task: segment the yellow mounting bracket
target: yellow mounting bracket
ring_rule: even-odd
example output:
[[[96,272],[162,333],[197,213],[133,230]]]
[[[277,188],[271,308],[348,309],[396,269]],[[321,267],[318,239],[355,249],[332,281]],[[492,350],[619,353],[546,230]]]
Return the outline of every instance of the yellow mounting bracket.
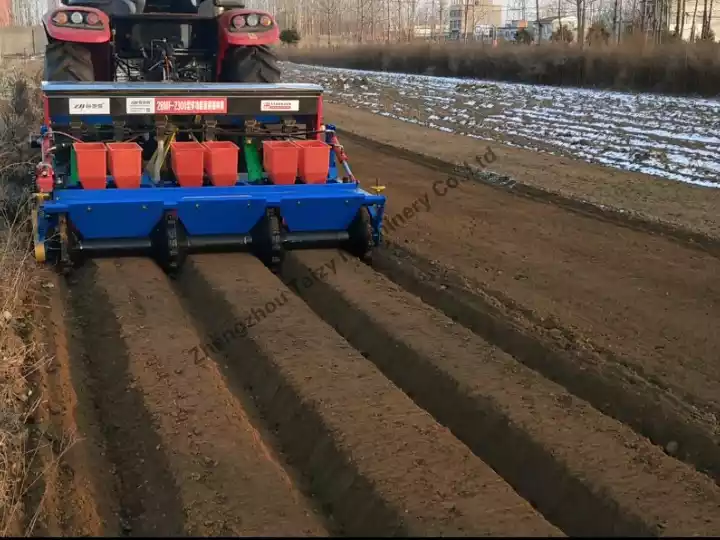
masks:
[[[386,189],[386,187],[385,186],[381,186],[378,184],[378,180],[376,178],[376,183],[374,186],[370,186],[369,189],[371,190],[377,195]]]
[[[34,193],[34,198],[36,201],[31,210],[31,219],[35,259],[39,263],[46,263],[46,252],[44,243],[38,241],[38,223],[40,206],[41,202],[50,198],[50,194],[46,193]]]

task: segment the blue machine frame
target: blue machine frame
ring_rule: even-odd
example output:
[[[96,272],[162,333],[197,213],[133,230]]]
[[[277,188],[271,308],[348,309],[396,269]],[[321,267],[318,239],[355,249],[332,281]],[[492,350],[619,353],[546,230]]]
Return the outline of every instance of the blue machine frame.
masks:
[[[167,212],[175,213],[190,238],[249,235],[271,208],[278,209],[288,236],[312,233],[336,233],[348,230],[362,207],[367,207],[372,225],[372,238],[375,246],[380,245],[385,196],[365,191],[350,173],[351,182],[338,173],[342,166],[348,173],[347,163],[339,163],[331,150],[329,174],[326,184],[269,185],[248,183],[246,174],[240,174],[236,185],[231,187],[180,187],[173,184],[157,185],[146,172],[139,189],[117,189],[108,176],[108,189],[96,190],[56,183],[52,191],[39,199],[36,220],[36,245],[46,245],[49,231],[57,230],[60,216],[66,216],[84,243],[115,241],[148,246],[151,233]],[[194,84],[166,85],[147,83],[43,83],[46,117],[42,132],[44,137],[76,127],[112,126],[119,119],[117,114],[90,114],[70,116],[67,102],[73,98],[121,100],[140,95],[202,96],[215,95],[230,96],[229,114],[213,116],[218,125],[236,124],[252,117],[259,122],[273,123],[282,116],[262,114],[256,102],[260,99],[306,99],[298,112],[290,113],[298,120],[315,126],[322,133],[322,87],[317,85]],[[335,140],[335,126],[324,126],[324,140],[331,145]],[[115,101],[106,110],[119,110]],[[315,99],[317,104],[314,109],[308,99]],[[54,171],[57,164],[51,161]]]

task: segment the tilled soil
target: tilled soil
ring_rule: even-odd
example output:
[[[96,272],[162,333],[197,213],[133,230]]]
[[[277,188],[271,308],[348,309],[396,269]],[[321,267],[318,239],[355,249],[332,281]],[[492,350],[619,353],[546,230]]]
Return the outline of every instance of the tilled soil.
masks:
[[[525,199],[470,181],[448,181],[448,175],[351,143],[347,145],[355,160],[354,173],[363,179],[384,171],[394,171],[387,185],[388,204],[384,227],[389,240],[464,276],[491,291],[496,291],[527,308],[541,319],[553,318],[560,326],[627,359],[639,373],[702,405],[720,412],[720,365],[716,362],[718,342],[715,331],[720,305],[720,286],[715,278],[720,270],[719,259],[668,240],[578,216],[555,206]]]
[[[475,182],[436,171],[355,141],[345,145],[357,164],[353,169],[358,178],[373,178],[388,170],[388,206],[383,227],[389,244],[375,266],[430,302],[604,411],[613,415],[720,479],[720,408],[717,322],[720,315],[720,289],[714,277],[720,270],[719,258],[676,240],[610,223]],[[499,335],[498,317],[503,318],[504,336]],[[459,297],[467,309],[459,313]]]
[[[629,535],[684,534],[701,526],[715,531],[720,524],[720,516],[709,518],[715,511],[719,489],[709,478],[700,477],[619,422],[614,421],[471,332],[358,261],[352,261],[316,287],[302,289],[304,299],[323,317],[419,404],[435,416],[548,517],[572,535]],[[300,280],[328,260],[328,252],[297,252],[287,266],[287,273]],[[676,501],[680,509],[708,505],[698,513],[678,511],[669,519],[663,515],[668,500]]]
[[[720,206],[720,190],[693,186],[634,172],[623,171],[566,157],[544,154],[491,141],[481,140],[455,133],[447,133],[337,104],[325,103],[324,110],[328,120],[344,132],[369,139],[376,143],[392,146],[395,157],[408,153],[434,161],[456,164],[469,163],[482,166],[502,177],[508,177],[517,182],[516,191],[523,188],[538,192],[549,199],[564,199],[562,203],[598,213],[596,209],[585,202],[602,207],[604,216],[617,214],[626,221],[635,215],[645,227],[651,224],[667,224],[674,228],[681,227],[717,240],[720,236],[720,223],[717,210]],[[372,177],[359,177],[366,182],[375,182],[376,177],[386,184],[393,177],[392,171],[377,169]],[[364,163],[351,152],[349,159],[354,169]],[[349,144],[348,137],[342,136],[341,143]],[[495,160],[489,164],[485,154]]]
[[[389,241],[369,267],[333,249],[289,254],[281,276],[275,276],[248,254],[216,254],[191,257],[178,281],[169,280],[150,260],[127,258],[90,261],[67,281],[56,278],[48,292],[45,336],[55,360],[35,378],[46,398],[35,417],[46,437],[59,442],[36,459],[35,469],[60,458],[61,466],[37,490],[45,494],[38,535],[208,535],[399,536],[470,535],[548,536],[581,535],[707,536],[720,534],[720,454],[717,443],[718,385],[720,377],[716,360],[720,290],[713,279],[720,269],[716,258],[674,240],[626,228],[465,180],[440,195],[448,175],[355,142],[346,145],[358,178],[384,178],[389,200],[385,229]],[[63,454],[63,435],[74,430],[79,439]]]

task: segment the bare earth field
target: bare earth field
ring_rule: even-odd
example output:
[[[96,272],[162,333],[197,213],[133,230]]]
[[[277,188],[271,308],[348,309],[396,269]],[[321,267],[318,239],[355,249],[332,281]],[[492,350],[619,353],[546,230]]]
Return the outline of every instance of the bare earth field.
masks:
[[[355,135],[341,134],[355,174],[365,183],[387,185],[386,244],[369,267],[337,251],[307,251],[290,254],[280,277],[272,274],[251,256],[242,254],[194,256],[179,280],[171,281],[150,261],[128,258],[91,261],[67,280],[48,274],[38,302],[43,328],[38,331],[55,359],[32,380],[44,399],[34,420],[54,442],[73,432],[80,436],[53,475],[45,475],[31,497],[44,497],[38,535],[423,535],[492,535],[515,536],[616,535],[675,536],[720,534],[720,334],[720,262],[711,248],[717,225],[718,191],[452,134],[327,103],[326,120]],[[676,235],[568,203],[569,198],[588,200],[690,229],[707,237],[707,246]],[[449,176],[448,163],[470,161],[486,153],[489,143],[495,156],[483,181]],[[41,455],[33,465],[37,471],[53,455]]]

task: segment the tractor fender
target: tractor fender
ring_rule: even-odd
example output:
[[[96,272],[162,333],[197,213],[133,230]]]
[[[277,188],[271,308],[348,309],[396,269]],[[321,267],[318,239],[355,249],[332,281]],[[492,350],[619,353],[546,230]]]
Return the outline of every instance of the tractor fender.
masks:
[[[269,13],[257,10],[247,9],[232,9],[221,14],[217,19],[219,27],[218,31],[219,37],[217,61],[217,72],[221,72],[223,63],[229,49],[235,47],[246,47],[250,46],[254,47],[273,44],[279,41],[279,31],[276,20]],[[259,32],[233,31],[231,28],[233,18],[239,15],[254,14],[269,16],[273,22],[272,27],[265,31]]]
[[[42,22],[49,41],[58,41],[88,44],[100,44],[109,43],[111,39],[110,21],[108,15],[98,9],[86,7],[75,6],[69,7],[64,6],[50,11],[44,15]],[[78,11],[86,13],[94,13],[99,19],[102,24],[95,28],[81,27],[77,28],[73,28],[69,26],[60,26],[54,23],[53,19],[56,14],[63,11],[71,12]]]
[[[251,9],[235,9],[225,12],[218,17],[219,32],[221,49],[234,46],[252,46],[271,45],[279,41],[280,32],[277,23],[270,13]],[[270,17],[273,22],[271,27],[265,31],[253,32],[232,30],[232,19],[239,15],[247,15],[250,14],[256,14],[261,17],[264,16]]]

